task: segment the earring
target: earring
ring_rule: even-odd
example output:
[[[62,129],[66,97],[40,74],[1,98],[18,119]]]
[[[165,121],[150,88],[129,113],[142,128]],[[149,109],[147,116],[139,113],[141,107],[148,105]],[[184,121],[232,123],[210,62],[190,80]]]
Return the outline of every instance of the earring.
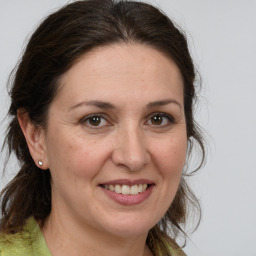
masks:
[[[40,159],[38,162],[39,166],[42,166],[43,164],[43,163]]]

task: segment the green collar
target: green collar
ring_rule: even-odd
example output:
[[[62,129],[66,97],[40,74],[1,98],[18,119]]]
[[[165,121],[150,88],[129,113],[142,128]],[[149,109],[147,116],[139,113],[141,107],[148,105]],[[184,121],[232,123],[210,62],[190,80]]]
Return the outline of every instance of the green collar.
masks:
[[[23,256],[51,256],[46,244],[42,233],[38,224],[32,216],[27,221],[22,231],[14,234],[0,234],[0,256],[18,256],[16,255]]]

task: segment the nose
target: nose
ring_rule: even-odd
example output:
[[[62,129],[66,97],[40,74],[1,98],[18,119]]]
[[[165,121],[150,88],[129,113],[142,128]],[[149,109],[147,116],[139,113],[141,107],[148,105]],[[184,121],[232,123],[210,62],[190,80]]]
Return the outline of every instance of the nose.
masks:
[[[137,128],[128,128],[116,134],[115,143],[115,147],[112,153],[112,160],[116,166],[120,166],[125,168],[131,171],[138,171],[140,170],[151,161],[150,154],[147,148],[146,144],[145,135]]]

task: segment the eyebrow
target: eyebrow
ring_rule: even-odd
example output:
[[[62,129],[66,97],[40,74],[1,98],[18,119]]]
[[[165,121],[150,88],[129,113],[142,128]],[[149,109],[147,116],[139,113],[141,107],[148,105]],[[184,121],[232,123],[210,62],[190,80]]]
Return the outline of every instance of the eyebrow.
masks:
[[[94,100],[92,101],[87,101],[81,102],[77,104],[70,107],[68,111],[70,111],[76,108],[83,106],[94,106],[103,109],[115,109],[116,107],[112,104],[108,102]],[[156,107],[163,106],[173,103],[177,105],[182,109],[182,108],[181,104],[177,101],[173,99],[162,99],[164,100],[160,100],[148,103],[146,106],[147,110],[148,109]]]
[[[70,111],[76,108],[83,106],[93,106],[104,109],[113,109],[116,107],[110,103],[96,100],[93,101],[86,101],[82,102],[70,107],[69,110]]]
[[[147,108],[151,108],[156,107],[163,106],[173,103],[177,105],[182,109],[182,108],[181,104],[177,101],[173,99],[164,99],[162,100],[156,101],[148,103],[146,107]]]

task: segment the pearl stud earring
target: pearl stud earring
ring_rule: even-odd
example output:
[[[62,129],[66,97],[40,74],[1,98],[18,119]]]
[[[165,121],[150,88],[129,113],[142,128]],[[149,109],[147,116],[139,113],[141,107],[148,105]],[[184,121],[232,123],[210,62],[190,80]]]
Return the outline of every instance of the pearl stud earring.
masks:
[[[38,162],[39,166],[42,166],[43,164],[43,162],[39,160]]]

